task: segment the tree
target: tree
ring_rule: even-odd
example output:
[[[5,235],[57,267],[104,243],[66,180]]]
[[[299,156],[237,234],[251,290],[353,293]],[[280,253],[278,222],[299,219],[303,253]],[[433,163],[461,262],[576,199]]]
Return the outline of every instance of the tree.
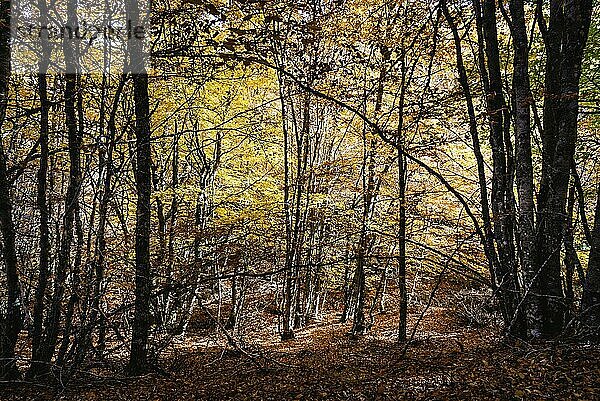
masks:
[[[49,142],[49,117],[50,107],[48,99],[48,67],[50,59],[49,37],[43,35],[40,39],[42,53],[40,57],[38,76],[38,89],[40,101],[40,129],[39,133],[40,147],[40,162],[37,180],[37,204],[40,216],[39,229],[39,273],[37,282],[33,315],[32,350],[32,365],[27,375],[34,377],[46,369],[45,358],[46,351],[43,339],[43,330],[45,306],[45,301],[50,271],[50,254],[51,250],[50,237],[48,197]],[[48,8],[45,0],[40,0],[38,4],[40,15],[39,21],[42,27],[48,25]]]
[[[513,78],[512,82],[514,130],[516,154],[513,162],[508,110],[503,95],[497,30],[496,1],[474,2],[478,37],[480,73],[483,82],[491,127],[490,139],[493,156],[493,185],[491,201],[495,224],[494,234],[486,230],[484,241],[493,279],[498,287],[505,323],[512,335],[524,336],[521,305],[525,303],[528,335],[532,337],[555,336],[562,332],[565,316],[561,272],[561,250],[563,238],[567,192],[577,137],[577,124],[579,83],[583,54],[589,28],[592,8],[590,1],[550,2],[550,20],[547,27],[541,8],[537,10],[537,21],[545,45],[546,57],[543,128],[539,127],[543,146],[540,187],[537,202],[537,213],[534,217],[532,144],[531,108],[534,103],[529,76],[529,50],[523,1],[510,1],[510,19],[501,5],[500,9],[507,21],[513,40]],[[459,79],[467,100],[472,134],[477,131],[473,104],[461,54],[460,37],[447,6],[444,1],[441,6],[453,32],[459,63]],[[513,181],[515,171],[519,206],[517,237],[513,233],[512,225]],[[482,171],[483,157],[474,145],[480,172],[480,186],[484,211],[488,200],[484,190],[487,184]],[[521,296],[517,278],[517,266],[526,274],[525,290]],[[484,216],[484,228],[489,225],[488,218]],[[515,241],[519,256],[514,251]],[[474,144],[479,141],[473,134]]]
[[[147,372],[149,368],[148,357],[148,342],[151,323],[150,300],[152,289],[152,280],[150,260],[151,206],[151,164],[151,144],[150,115],[148,85],[148,76],[144,63],[143,50],[143,43],[144,35],[140,37],[135,37],[128,42],[129,59],[129,67],[133,84],[133,94],[135,109],[136,167],[134,172],[137,192],[135,240],[135,306],[131,348],[128,366],[129,373],[134,375]],[[126,0],[127,19],[135,29],[143,27],[140,15],[139,4],[137,0]]]
[[[22,325],[22,321],[20,301],[20,289],[17,268],[17,256],[15,246],[15,230],[12,213],[13,207],[11,197],[11,184],[8,169],[7,155],[3,141],[0,139],[0,228],[3,244],[2,248],[4,268],[4,272],[6,277],[7,295],[0,320],[0,378],[7,380],[16,379],[19,375],[15,357],[15,348]],[[11,50],[10,46],[11,30],[11,1],[3,0],[0,5],[0,130],[4,132],[3,128],[6,118],[9,95],[9,85],[11,74]]]

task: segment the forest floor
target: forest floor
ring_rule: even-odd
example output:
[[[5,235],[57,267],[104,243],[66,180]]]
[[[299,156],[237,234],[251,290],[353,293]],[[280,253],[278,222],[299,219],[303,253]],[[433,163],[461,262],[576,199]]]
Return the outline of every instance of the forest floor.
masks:
[[[163,367],[168,374],[153,374],[137,378],[107,378],[75,383],[60,391],[23,384],[18,387],[0,387],[0,399],[29,400],[275,400],[516,400],[600,400],[600,349],[579,344],[508,344],[490,330],[467,325],[457,317],[455,309],[436,306],[428,309],[412,343],[404,356],[403,346],[395,341],[397,320],[392,313],[379,315],[374,326],[368,335],[356,340],[348,336],[349,325],[338,323],[339,318],[333,315],[299,332],[296,339],[282,343],[273,336],[246,342],[248,354],[219,345],[199,342],[192,346],[188,343],[163,361]],[[410,318],[412,325],[420,315],[416,309]]]

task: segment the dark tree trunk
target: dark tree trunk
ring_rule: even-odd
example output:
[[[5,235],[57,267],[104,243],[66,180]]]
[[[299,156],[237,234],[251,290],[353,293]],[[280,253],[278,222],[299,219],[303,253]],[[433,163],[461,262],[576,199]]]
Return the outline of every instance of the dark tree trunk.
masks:
[[[77,111],[79,79],[78,50],[68,37],[63,40],[63,53],[66,67],[64,96],[65,108],[65,124],[67,129],[69,160],[70,164],[69,173],[69,181],[65,198],[63,222],[53,289],[53,295],[49,313],[47,317],[46,328],[40,351],[39,366],[32,366],[32,375],[43,375],[48,373],[50,369],[50,364],[56,349],[60,328],[67,275],[71,265],[71,251],[73,239],[73,233],[81,186],[81,165],[80,154],[82,142],[82,127],[78,127],[78,118]],[[76,1],[70,0],[67,5],[67,18],[69,26],[78,26]]]
[[[39,265],[39,275],[36,289],[33,316],[32,345],[32,363],[29,374],[33,376],[39,369],[35,362],[40,360],[45,306],[45,299],[48,283],[51,243],[50,245],[49,212],[47,198],[49,151],[49,108],[47,86],[47,71],[50,56],[47,37],[41,36],[42,52],[38,75],[38,90],[40,98],[40,162],[37,179],[37,204],[40,216]],[[40,11],[40,26],[47,26],[48,14],[46,0],[40,0],[38,4]]]
[[[397,240],[398,250],[397,261],[399,308],[398,341],[403,342],[407,340],[408,296],[406,280],[407,268],[406,245],[406,226],[407,222],[406,209],[407,163],[407,159],[403,152],[405,144],[404,123],[406,94],[410,79],[407,77],[408,73],[406,64],[406,51],[403,49],[401,53],[401,83],[399,105],[398,122],[396,143],[398,176],[397,175],[398,195],[398,225]],[[378,99],[378,104],[380,108],[383,91],[380,87]],[[389,52],[386,52],[386,59],[389,59]],[[383,76],[379,79],[383,82]]]
[[[509,168],[507,157],[509,150],[506,141],[508,134],[505,130],[509,123],[505,98],[503,94],[500,57],[499,50],[495,0],[484,0],[482,10],[482,28],[484,38],[488,80],[486,98],[488,116],[490,127],[490,141],[493,162],[491,204],[493,215],[493,233],[498,254],[498,265],[495,277],[502,306],[505,321],[509,327],[518,303],[518,285],[514,273],[516,268],[515,264],[514,236],[512,223],[514,218],[511,213],[510,203],[512,199],[511,192],[512,173]]]
[[[511,0],[510,7],[512,18],[513,47],[515,53],[513,61],[514,123],[516,155],[516,176],[519,205],[518,223],[519,245],[521,267],[529,283],[535,282],[534,278],[536,273],[533,262],[535,230],[535,216],[532,155],[531,146],[531,129],[530,106],[533,100],[530,88],[528,57],[528,43],[523,0]],[[521,320],[522,312],[516,305],[512,305],[516,320],[513,325],[513,334],[520,336],[525,334],[524,321]],[[526,302],[528,315],[537,313],[535,303]],[[511,289],[517,292],[517,297],[513,300],[518,300],[518,286]],[[534,322],[535,318],[528,320]],[[532,295],[531,290],[528,295]]]
[[[3,241],[2,248],[4,268],[7,284],[6,315],[0,315],[0,380],[10,380],[18,378],[20,374],[16,364],[15,355],[15,348],[19,333],[22,327],[22,319],[19,301],[20,292],[17,268],[17,258],[15,244],[15,231],[12,214],[12,203],[10,195],[10,186],[7,167],[7,156],[2,143],[0,143],[0,229]],[[11,72],[10,29],[10,12],[11,6],[10,1],[2,0],[0,6],[0,131],[4,123],[7,111],[9,84]]]
[[[143,73],[134,73],[133,77],[136,123],[136,190],[138,198],[136,207],[135,256],[136,275],[135,280],[135,308],[130,359],[128,369],[131,374],[139,374],[147,371],[147,353],[148,339],[151,320],[150,311],[150,299],[152,284],[150,261],[150,230],[151,164],[148,83],[148,76]]]
[[[115,121],[119,102],[126,83],[126,75],[121,75],[119,82],[112,104],[111,110],[108,120],[108,135],[106,139],[106,143],[107,149],[101,161],[104,165],[105,172],[99,205],[98,218],[98,226],[96,236],[96,246],[93,264],[94,274],[93,290],[91,310],[86,336],[87,337],[83,344],[86,349],[91,346],[93,332],[97,326],[98,332],[98,352],[101,356],[104,348],[104,343],[106,326],[103,313],[101,313],[101,301],[105,271],[106,250],[107,246],[105,234],[108,220],[109,209],[109,205],[112,195],[112,184],[114,172],[113,159],[117,130]]]
[[[484,81],[484,86],[488,94],[486,98],[490,122],[490,138],[493,155],[493,179],[492,203],[495,224],[493,227],[489,204],[485,165],[480,143],[474,104],[462,53],[460,36],[457,25],[444,0],[440,4],[443,14],[451,29],[456,52],[458,80],[466,100],[470,131],[478,172],[478,181],[481,198],[481,205],[483,224],[483,244],[493,288],[497,290],[505,323],[510,325],[512,301],[505,296],[515,295],[506,289],[511,288],[512,266],[509,262],[510,246],[504,242],[509,241],[506,220],[509,216],[507,212],[506,197],[507,190],[506,186],[507,172],[503,128],[503,115],[502,111],[504,102],[501,89],[501,81],[498,77],[499,69],[495,20],[494,4],[486,4],[484,21],[480,3],[476,1],[475,6],[478,31],[479,47],[485,47],[488,64],[487,69],[484,60],[484,52],[480,51],[480,66]],[[492,82],[496,91],[492,94]],[[495,240],[498,247],[497,254]]]
[[[22,327],[22,318],[19,298],[20,292],[17,268],[17,258],[15,244],[15,230],[12,215],[12,203],[10,197],[10,187],[7,172],[6,154],[2,145],[0,145],[0,228],[2,235],[3,245],[2,249],[7,286],[7,309],[6,314],[0,317],[0,378],[7,380],[17,379],[20,375],[15,361],[15,348],[19,333]]]
[[[135,244],[135,306],[130,356],[127,369],[130,374],[135,375],[144,373],[149,370],[148,357],[148,343],[151,323],[150,302],[152,283],[150,258],[151,188],[151,140],[149,98],[148,89],[148,76],[145,69],[143,57],[143,45],[142,40],[131,39],[129,43],[130,66],[132,73],[135,109],[136,163],[135,179],[137,196],[136,213]],[[137,0],[126,0],[127,17],[133,26],[140,26],[140,12]]]
[[[375,193],[375,147],[376,143],[375,139],[370,140],[367,148],[366,128],[363,132],[363,144],[364,148],[363,163],[363,189],[362,202],[361,229],[359,235],[359,241],[357,247],[357,264],[353,281],[354,285],[356,305],[354,310],[353,323],[351,330],[351,334],[355,336],[363,335],[368,329],[365,323],[365,312],[364,312],[367,288],[366,287],[366,274],[365,270],[368,264],[370,245],[370,231],[369,224]]]
[[[405,196],[406,192],[407,162],[405,157],[399,150],[398,159],[398,169],[399,209],[398,236],[398,267],[399,289],[399,314],[398,341],[404,342],[407,338],[408,292],[406,282],[407,265],[406,260],[406,200]]]
[[[68,135],[69,156],[70,164],[69,182],[65,199],[63,225],[55,277],[53,296],[46,327],[46,331],[40,357],[40,371],[35,372],[36,375],[42,375],[48,372],[51,360],[54,355],[59,334],[67,274],[71,264],[71,250],[73,238],[73,232],[81,183],[80,153],[81,143],[80,133],[77,127],[76,107],[77,75],[70,73],[66,75],[65,98],[65,116]]]
[[[565,320],[565,306],[561,275],[561,257],[560,253],[564,231],[567,195],[572,161],[574,156],[577,136],[578,98],[583,54],[590,26],[592,7],[592,0],[572,0],[567,2],[551,1],[551,13],[547,39],[547,56],[549,61],[545,94],[547,104],[544,110],[543,162],[542,181],[538,204],[538,230],[536,267],[540,272],[540,292],[543,297],[541,303],[543,314],[542,335],[550,338],[561,333]],[[550,57],[558,51],[560,52],[557,58]]]
[[[308,185],[307,175],[308,159],[311,148],[310,143],[311,125],[311,95],[305,92],[298,119],[293,103],[290,106],[290,112],[288,117],[287,107],[282,100],[282,118],[291,117],[294,134],[293,138],[287,127],[288,123],[284,119],[284,151],[285,177],[284,204],[286,224],[286,253],[285,257],[286,269],[286,275],[283,294],[283,312],[282,339],[290,339],[295,337],[294,330],[301,328],[304,324],[302,310],[302,293],[301,266],[303,261],[304,241],[307,214],[310,197],[310,189]],[[288,152],[292,153],[295,149],[295,158],[292,171],[290,171],[290,164]],[[284,91],[285,87],[280,88]]]
[[[349,243],[345,243],[346,250],[344,260],[344,264],[343,287],[342,285],[343,293],[343,308],[342,313],[340,319],[340,323],[346,323],[348,319],[352,313],[352,305],[353,283],[351,279],[351,263],[349,259],[350,254],[349,249]]]
[[[292,245],[292,228],[291,205],[291,181],[289,164],[290,138],[287,119],[287,107],[284,96],[286,90],[284,77],[279,76],[279,85],[281,104],[282,124],[284,140],[284,147],[283,151],[284,155],[284,212],[286,235],[285,266],[285,273],[283,291],[282,325],[281,338],[283,340],[293,339],[295,336],[291,319],[292,313],[292,297],[294,286],[293,260],[292,255],[293,250]]]
[[[569,190],[567,208],[567,214],[564,237],[564,247],[565,255],[564,260],[566,273],[565,282],[565,294],[568,312],[571,312],[575,300],[574,285],[574,280],[575,272],[579,272],[583,270],[574,245],[574,224],[573,217],[575,210],[575,187],[572,183]],[[584,282],[584,275],[581,273],[582,282]]]

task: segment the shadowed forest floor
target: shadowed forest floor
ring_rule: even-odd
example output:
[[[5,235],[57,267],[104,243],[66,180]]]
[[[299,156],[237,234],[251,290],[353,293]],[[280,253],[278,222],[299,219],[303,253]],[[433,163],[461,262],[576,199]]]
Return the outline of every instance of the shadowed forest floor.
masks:
[[[254,359],[233,349],[216,346],[196,345],[175,357],[166,357],[162,364],[169,375],[154,374],[139,378],[96,379],[84,384],[75,383],[62,391],[22,384],[18,387],[2,388],[0,399],[31,400],[227,400],[241,399],[264,400],[460,400],[464,399],[497,400],[525,399],[538,400],[600,400],[600,349],[581,345],[564,345],[546,344],[533,347],[527,344],[507,344],[489,331],[463,326],[449,309],[434,307],[428,311],[408,352],[402,358],[403,346],[394,342],[396,321],[392,315],[380,315],[370,334],[361,339],[352,339],[347,335],[348,325],[339,324],[334,316],[299,333],[296,339],[283,343],[277,341],[248,343],[246,348]]]

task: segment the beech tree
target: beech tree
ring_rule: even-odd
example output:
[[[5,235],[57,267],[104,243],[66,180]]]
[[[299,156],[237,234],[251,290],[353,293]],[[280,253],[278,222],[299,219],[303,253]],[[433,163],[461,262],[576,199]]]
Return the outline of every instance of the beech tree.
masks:
[[[3,243],[2,251],[3,255],[4,270],[6,279],[6,298],[0,318],[0,377],[7,380],[19,378],[19,372],[16,365],[15,348],[22,325],[22,319],[20,301],[20,290],[17,266],[17,256],[15,246],[15,230],[12,213],[13,209],[11,194],[11,178],[9,174],[7,155],[3,139],[0,137],[0,227]],[[11,1],[2,1],[0,7],[0,131],[4,133],[3,127],[6,121],[7,111],[9,100],[9,88],[11,72],[11,51],[10,47],[11,29]]]
[[[144,56],[144,41],[145,35],[143,21],[140,17],[140,7],[137,0],[128,0],[126,3],[127,19],[135,29],[136,36],[128,41],[129,70],[133,84],[133,94],[135,113],[135,167],[134,171],[137,197],[136,210],[135,243],[135,307],[131,346],[128,369],[131,374],[138,374],[146,372],[149,368],[148,361],[148,339],[151,322],[150,301],[152,290],[152,277],[150,261],[151,207],[151,164],[151,141],[150,112],[148,88],[148,75],[146,71]]]
[[[476,118],[469,84],[461,54],[461,41],[457,27],[446,3],[440,3],[453,33],[456,47],[460,82],[468,104],[470,125],[479,169],[482,206],[484,218],[486,253],[504,310],[505,323],[509,331],[518,336],[528,335],[532,337],[553,337],[561,333],[564,327],[566,310],[561,275],[561,252],[565,221],[567,194],[577,138],[578,95],[583,56],[592,14],[592,2],[550,2],[550,17],[547,24],[544,14],[544,4],[540,2],[536,10],[536,25],[543,40],[546,60],[542,124],[535,125],[542,140],[541,175],[536,205],[534,201],[534,166],[532,158],[532,109],[537,113],[529,79],[529,50],[524,3],[516,0],[509,3],[509,12],[492,0],[483,2],[473,1],[478,38],[478,55],[481,78],[485,92],[491,132],[490,139],[493,156],[493,186],[491,200],[494,226],[492,234],[491,220],[487,215],[487,185],[479,149]],[[510,110],[503,94],[498,41],[498,7],[508,23],[513,43],[513,71]],[[519,289],[518,267],[525,276],[523,292]],[[517,187],[518,211],[513,210],[515,177]],[[519,222],[516,232],[512,225],[515,220]],[[536,124],[541,117],[535,114]],[[511,118],[514,131],[510,132]]]

